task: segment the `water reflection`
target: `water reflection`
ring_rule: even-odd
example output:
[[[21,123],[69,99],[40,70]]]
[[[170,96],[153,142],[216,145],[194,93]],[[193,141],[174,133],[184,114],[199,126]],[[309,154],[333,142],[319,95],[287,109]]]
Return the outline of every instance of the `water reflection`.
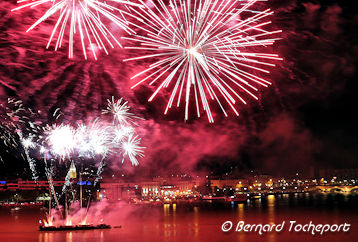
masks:
[[[173,215],[173,232],[174,238],[177,234],[177,228],[176,213],[176,206],[178,206],[174,203],[173,205],[172,203],[173,212],[172,217]]]
[[[67,232],[66,235],[66,242],[72,242],[72,232]]]
[[[198,237],[199,231],[199,207],[196,207],[195,205],[194,210],[193,220],[194,222],[194,237]]]
[[[269,223],[273,224],[274,222],[275,224],[275,196],[273,195],[268,195],[267,198],[268,205],[267,203],[268,209],[268,215]]]
[[[44,233],[40,233],[39,236],[39,242],[52,242],[54,241],[53,234],[54,233],[50,233],[46,232]]]
[[[303,223],[311,221],[315,223],[337,223],[348,222],[352,224],[352,228],[358,228],[358,195],[301,193],[296,195],[283,194],[262,196],[261,200],[257,199],[243,203],[235,204],[219,202],[203,203],[197,205],[187,204],[165,204],[159,207],[153,206],[143,206],[133,207],[134,213],[130,213],[125,219],[112,223],[124,225],[122,229],[118,229],[95,231],[63,232],[38,232],[38,220],[43,217],[43,211],[36,209],[31,210],[21,209],[17,211],[0,208],[0,241],[28,241],[51,242],[102,241],[161,241],[236,241],[242,242],[262,239],[266,241],[288,241],[292,239],[290,233],[269,233],[260,237],[254,233],[237,232],[223,233],[220,229],[223,221],[232,220],[235,230],[238,220],[249,224],[270,223],[278,224],[284,221],[294,220]],[[336,241],[348,241],[346,234],[339,234],[332,238]],[[111,216],[115,218],[125,211],[112,211]],[[308,235],[300,235],[303,241],[313,239]],[[350,236],[358,237],[358,231],[351,231]]]
[[[268,209],[268,223],[273,224],[275,224],[275,199],[276,201],[275,195],[269,195],[268,194],[267,199],[268,205],[267,203]],[[274,232],[270,232],[268,236],[268,241],[272,242],[276,241],[276,233]]]
[[[171,237],[171,232],[170,228],[171,224],[170,219],[170,204],[164,204],[163,207],[164,219],[163,223],[164,229],[164,236],[167,237]]]
[[[246,210],[244,210],[245,206],[244,203],[240,203],[239,205],[238,203],[238,221],[245,221],[245,215],[244,211]],[[245,240],[245,233],[241,232],[239,232],[238,235],[238,241],[240,242],[244,242]]]

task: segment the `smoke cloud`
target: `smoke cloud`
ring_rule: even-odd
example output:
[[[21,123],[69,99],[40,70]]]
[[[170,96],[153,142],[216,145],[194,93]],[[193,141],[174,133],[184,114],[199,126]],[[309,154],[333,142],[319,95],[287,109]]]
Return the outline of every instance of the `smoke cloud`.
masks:
[[[112,96],[123,97],[130,102],[136,114],[145,118],[141,123],[140,131],[146,151],[146,157],[142,159],[139,168],[125,167],[129,172],[148,175],[156,175],[181,172],[194,173],[210,170],[229,171],[231,166],[237,166],[241,169],[255,168],[275,173],[282,173],[289,171],[303,170],[308,166],[334,166],[338,162],[327,155],[335,151],[342,153],[347,160],[348,165],[357,164],[357,147],[353,145],[347,147],[342,140],[344,136],[353,141],[354,135],[348,135],[351,127],[350,123],[345,127],[335,119],[324,119],[311,110],[339,110],[335,103],[341,96],[349,98],[356,86],[351,87],[355,74],[357,43],[354,33],[357,26],[358,15],[351,10],[347,2],[344,7],[337,1],[271,1],[267,3],[275,11],[274,24],[283,30],[282,40],[275,46],[276,50],[285,60],[271,73],[272,87],[262,90],[259,103],[251,102],[239,109],[241,116],[237,118],[232,115],[225,120],[220,112],[215,112],[215,124],[209,125],[205,117],[184,123],[181,109],[174,110],[167,116],[163,116],[165,97],[159,95],[157,99],[151,103],[147,103],[148,96],[152,91],[150,87],[144,86],[134,90],[129,89],[134,82],[129,78],[143,67],[143,62],[122,62],[130,53],[123,49],[118,48],[111,50],[109,57],[101,52],[98,61],[90,60],[84,61],[80,53],[75,53],[75,59],[68,61],[66,48],[54,52],[52,48],[46,51],[45,46],[53,19],[27,34],[26,29],[40,13],[36,10],[13,13],[8,10],[15,6],[13,1],[7,0],[0,3],[0,96],[1,102],[10,96],[24,100],[25,104],[33,108],[42,110],[45,116],[59,107],[69,120],[84,120],[96,115],[106,104],[106,100]],[[115,170],[124,167],[114,160],[110,166]],[[328,130],[339,130],[334,133]]]

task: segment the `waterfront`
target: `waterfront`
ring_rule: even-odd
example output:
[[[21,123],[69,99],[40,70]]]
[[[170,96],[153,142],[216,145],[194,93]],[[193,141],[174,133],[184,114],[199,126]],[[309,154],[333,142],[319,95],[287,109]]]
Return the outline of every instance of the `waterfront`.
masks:
[[[144,205],[126,205],[119,208],[113,204],[113,210],[104,213],[103,222],[109,223],[113,226],[122,225],[122,228],[114,228],[110,230],[67,232],[38,232],[38,221],[43,218],[45,210],[38,208],[22,208],[18,209],[0,208],[0,241],[23,241],[56,242],[65,241],[69,242],[82,241],[213,241],[251,241],[260,239],[260,241],[302,241],[311,239],[319,241],[355,241],[358,236],[358,195],[353,193],[349,194],[321,193],[302,193],[298,194],[271,195],[259,199],[237,204],[227,203],[215,203],[204,202],[198,205],[188,205],[166,204],[158,206]],[[322,236],[284,231],[280,233],[268,233],[261,236],[254,233],[233,232],[225,233],[221,231],[221,224],[228,220],[235,222],[242,221],[253,224],[276,223],[293,220],[302,223],[307,223],[311,221],[317,224],[334,224],[347,223],[351,224],[351,230],[347,233],[327,233]]]

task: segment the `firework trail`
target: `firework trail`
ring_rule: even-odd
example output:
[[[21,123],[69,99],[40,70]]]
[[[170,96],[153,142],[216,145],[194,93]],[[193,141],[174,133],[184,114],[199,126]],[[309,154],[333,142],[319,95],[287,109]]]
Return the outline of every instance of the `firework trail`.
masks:
[[[28,161],[30,169],[32,172],[32,177],[35,182],[38,178],[35,162],[36,162],[30,155],[29,151],[37,146],[36,145],[32,140],[32,138],[31,136],[27,138],[23,137],[22,133],[20,131],[18,134],[21,141],[22,145],[24,149],[24,152],[26,156],[26,160]]]
[[[108,105],[106,109],[102,111],[102,115],[86,125],[82,123],[76,126],[72,126],[65,123],[49,125],[43,128],[43,137],[37,142],[41,143],[41,147],[52,157],[64,162],[69,161],[75,161],[81,158],[95,160],[98,165],[94,186],[101,178],[101,174],[105,165],[105,160],[110,156],[115,159],[120,155],[122,164],[126,158],[135,166],[139,165],[137,157],[143,157],[143,149],[145,148],[140,146],[140,139],[135,133],[135,121],[138,117],[131,113],[129,105],[120,98],[117,102],[112,96],[112,100],[108,100]],[[71,176],[67,173],[61,195],[63,195],[70,183]],[[58,119],[62,116],[56,111],[54,115]]]
[[[124,151],[122,162],[123,164],[124,158],[128,156],[131,161],[132,161],[133,165],[137,165],[139,164],[137,159],[136,156],[143,157],[143,150],[141,146],[140,145],[140,138],[137,137],[139,136],[133,136],[133,133],[130,133],[128,137],[128,140],[123,143],[123,153]]]
[[[18,124],[21,117],[21,115],[17,115],[23,110],[21,102],[16,102],[9,98],[6,104],[0,104],[0,136],[2,141],[5,146],[5,147],[9,147],[16,148],[18,144],[17,141],[15,134],[17,129],[17,124]]]
[[[24,107],[23,103],[19,101],[9,98],[6,104],[0,104],[0,137],[6,149],[5,151],[8,153],[15,149],[16,152],[20,152],[22,158],[28,162],[30,169],[32,173],[32,178],[37,181],[38,177],[36,167],[36,161],[31,157],[30,153],[31,149],[36,147],[35,141],[41,122],[38,115],[30,109]]]
[[[74,45],[75,41],[81,42],[84,57],[87,59],[87,47],[91,50],[94,58],[97,59],[96,48],[103,49],[108,55],[106,44],[112,48],[116,45],[121,46],[118,40],[111,32],[104,22],[112,22],[127,33],[132,34],[134,33],[127,25],[126,17],[132,16],[129,12],[114,6],[114,4],[125,6],[140,7],[141,5],[124,0],[43,0],[18,0],[19,7],[12,9],[12,11],[15,11],[27,8],[38,8],[47,7],[46,11],[35,23],[28,28],[27,32],[31,31],[40,24],[55,15],[57,19],[50,36],[46,48],[49,48],[55,36],[57,35],[57,39],[55,43],[55,50],[61,48],[63,44],[66,31],[68,31],[69,54],[69,58],[73,58]],[[79,33],[79,38],[75,39],[76,33]]]
[[[33,179],[37,180],[38,176],[35,163],[38,157],[42,157],[45,164],[45,172],[50,184],[50,188],[57,205],[59,205],[59,199],[72,185],[71,168],[67,173],[60,197],[56,193],[52,183],[53,179],[53,161],[59,161],[66,164],[71,163],[71,167],[76,163],[88,160],[95,161],[98,167],[95,177],[95,184],[101,179],[101,175],[107,158],[118,159],[123,163],[126,158],[134,165],[138,165],[138,161],[137,157],[143,157],[143,149],[145,148],[140,146],[140,139],[135,131],[135,122],[136,116],[130,112],[129,105],[121,100],[115,101],[113,97],[112,100],[108,100],[108,106],[106,110],[102,110],[102,115],[87,124],[81,123],[77,125],[63,123],[48,124],[44,126],[42,122],[36,120],[37,116],[29,109],[24,108],[22,102],[16,102],[10,99],[9,103],[15,107],[7,107],[10,105],[1,105],[0,114],[0,132],[5,147],[11,147],[15,150],[24,152],[24,157],[29,163],[32,173]],[[63,117],[61,112],[57,109],[53,115],[57,123]]]
[[[112,100],[108,99],[108,104],[107,109],[103,110],[101,114],[112,114],[114,118],[113,117],[113,122],[116,123],[116,122],[122,125],[127,125],[131,123],[136,124],[132,121],[134,121],[134,119],[140,119],[132,113],[130,111],[130,107],[126,104],[128,104],[127,100],[125,103],[122,99],[117,100],[116,102],[112,96]]]
[[[58,158],[63,161],[72,159],[77,157],[94,158],[99,157],[99,160],[103,160],[109,156],[121,154],[123,159],[128,158],[133,165],[139,165],[135,156],[141,156],[143,148],[139,146],[140,140],[139,136],[134,136],[135,132],[135,122],[136,116],[130,112],[127,102],[122,102],[122,99],[115,101],[113,97],[112,100],[108,100],[108,105],[107,109],[103,110],[101,116],[94,119],[94,121],[87,124],[81,123],[75,126],[62,123],[58,124],[48,125],[43,128],[43,134],[37,142],[53,157]]]
[[[259,91],[259,87],[267,87],[272,83],[261,77],[261,73],[265,74],[269,73],[269,68],[276,66],[272,62],[282,60],[277,54],[267,53],[267,46],[273,45],[278,38],[274,36],[282,30],[271,30],[269,26],[271,21],[266,19],[274,13],[269,9],[261,11],[254,8],[255,4],[263,0],[170,0],[167,6],[163,0],[154,1],[150,0],[146,3],[140,1],[145,8],[138,9],[130,8],[138,16],[135,20],[130,21],[130,25],[139,29],[138,34],[130,37],[123,37],[133,44],[124,48],[139,51],[145,51],[144,55],[127,59],[124,61],[143,60],[149,60],[151,63],[149,67],[133,76],[132,79],[144,76],[132,88],[150,80],[150,85],[156,84],[156,89],[148,101],[151,102],[163,88],[171,88],[171,94],[165,110],[165,115],[175,102],[178,108],[183,98],[185,103],[185,121],[189,118],[190,101],[194,99],[198,117],[200,117],[202,109],[206,112],[209,122],[214,122],[209,100],[213,100],[217,102],[223,112],[227,117],[227,107],[231,108],[235,114],[239,115],[236,107],[238,102],[248,104],[244,99],[248,96],[257,100],[255,93]]]

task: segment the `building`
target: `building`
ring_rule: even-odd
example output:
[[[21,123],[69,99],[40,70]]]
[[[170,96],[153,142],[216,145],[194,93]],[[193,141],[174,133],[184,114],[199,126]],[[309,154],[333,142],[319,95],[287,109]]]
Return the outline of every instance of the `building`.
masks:
[[[147,181],[134,183],[119,181],[109,182],[103,181],[100,185],[100,190],[98,194],[98,199],[106,199],[112,201],[125,200],[133,198],[147,199],[154,198],[171,198],[179,196],[185,196],[189,195],[194,194],[196,189],[200,185],[200,180],[182,180],[179,178],[165,178],[157,177],[151,181]]]
[[[210,180],[210,185],[212,190],[217,189],[230,188],[234,188],[240,190],[245,187],[248,187],[249,185],[249,181],[246,179],[232,179],[230,180]]]
[[[31,191],[38,190],[47,190],[49,189],[49,185],[48,181],[27,181],[20,180],[16,181],[0,181],[0,191],[16,191],[27,190]],[[64,185],[65,181],[53,181],[54,188],[55,187],[59,187]]]

